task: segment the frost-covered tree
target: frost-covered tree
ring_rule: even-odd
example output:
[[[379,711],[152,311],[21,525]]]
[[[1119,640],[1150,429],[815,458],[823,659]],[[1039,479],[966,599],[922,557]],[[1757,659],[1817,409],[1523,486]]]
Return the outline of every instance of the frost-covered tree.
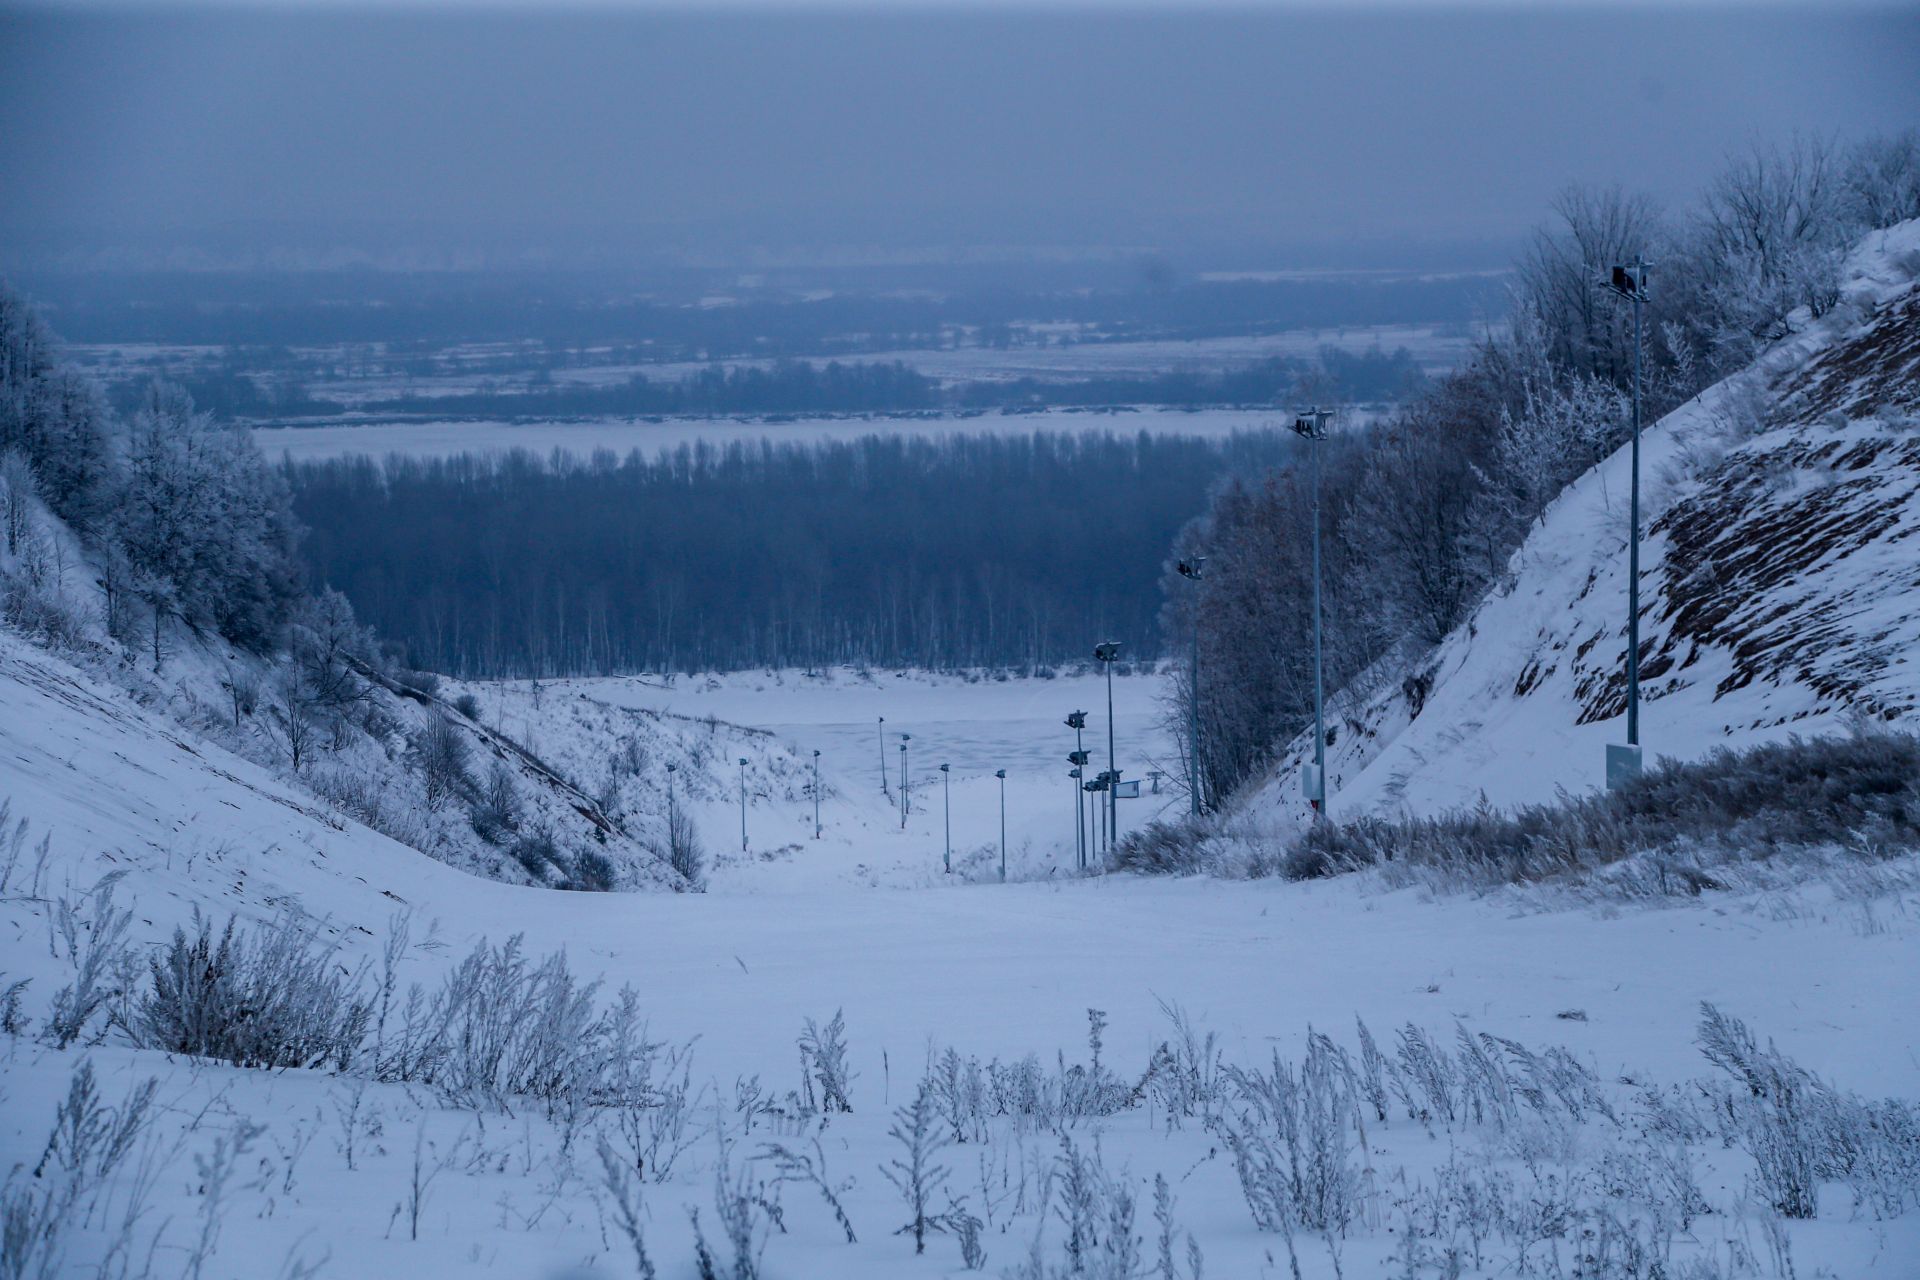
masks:
[[[179,387],[156,382],[130,423],[126,443],[126,472],[113,533],[134,567],[164,580],[171,588],[170,608],[188,625],[212,628],[236,642],[261,649],[268,645],[300,583],[293,556],[294,532],[284,485],[243,430],[218,425]]]

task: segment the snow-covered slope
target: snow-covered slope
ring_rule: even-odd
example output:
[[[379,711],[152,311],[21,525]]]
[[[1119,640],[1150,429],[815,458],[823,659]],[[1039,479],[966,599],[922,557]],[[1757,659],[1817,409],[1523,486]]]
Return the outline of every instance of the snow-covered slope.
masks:
[[[1852,255],[1843,305],[1767,351],[1752,368],[1709,389],[1647,429],[1643,441],[1641,740],[1648,757],[1695,758],[1715,748],[1839,730],[1862,719],[1910,724],[1920,700],[1920,404],[1920,221],[1873,234]],[[1514,557],[1509,580],[1427,659],[1371,692],[1337,698],[1330,714],[1330,807],[1337,816],[1434,812],[1486,801],[1503,806],[1601,786],[1606,744],[1624,741],[1629,453],[1624,448],[1567,488]],[[1310,737],[1296,744],[1247,807],[1254,816],[1301,821],[1299,764],[1310,755]]]

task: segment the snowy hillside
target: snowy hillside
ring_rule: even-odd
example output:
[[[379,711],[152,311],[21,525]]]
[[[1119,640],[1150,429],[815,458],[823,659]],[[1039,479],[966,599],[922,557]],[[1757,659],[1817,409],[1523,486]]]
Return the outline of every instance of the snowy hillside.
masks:
[[[199,742],[83,671],[8,638],[0,652],[0,793],[12,802],[0,843],[0,991],[30,981],[7,1017],[0,1155],[10,1209],[34,1232],[63,1211],[77,1226],[26,1241],[53,1276],[111,1274],[130,1250],[158,1259],[152,1275],[695,1276],[695,1219],[717,1248],[715,1215],[745,1212],[755,1276],[934,1277],[973,1274],[956,1233],[973,1215],[988,1275],[1073,1256],[1067,1212],[1102,1215],[1104,1247],[1151,1259],[1156,1175],[1167,1179],[1170,1242],[1184,1280],[1189,1232],[1213,1277],[1288,1274],[1284,1238],[1249,1213],[1249,1185],[1223,1139],[1277,1143],[1254,1099],[1221,1066],[1364,1070],[1327,1102],[1364,1115],[1364,1142],[1348,1126],[1328,1135],[1338,1229],[1296,1239],[1302,1276],[1433,1274],[1491,1275],[1586,1260],[1611,1277],[1629,1255],[1701,1263],[1700,1276],[1754,1277],[1767,1255],[1842,1276],[1906,1277],[1920,1233],[1899,1168],[1860,1169],[1829,1185],[1817,1218],[1783,1224],[1769,1213],[1741,1128],[1716,1139],[1709,1099],[1740,1105],[1694,1044],[1700,1000],[1711,1000],[1838,1085],[1816,1096],[1843,1118],[1870,1114],[1845,1090],[1912,1095],[1916,943],[1908,892],[1852,897],[1820,884],[1762,898],[1716,894],[1699,909],[1575,915],[1523,899],[1428,901],[1350,880],[1309,885],[1106,878],[851,892],[831,874],[755,895],[577,894],[503,884],[462,873],[316,808],[251,764]],[[257,1070],[131,1044],[152,947],[197,910],[325,939],[329,974],[394,959],[399,988],[350,1066]],[[480,940],[516,936],[530,959],[564,952],[575,977],[629,986],[647,1038],[645,1092],[623,1104],[587,1092],[484,1100],[407,1062]],[[911,1212],[880,1170],[905,1151],[889,1131],[949,1047],[955,1085],[928,1168],[948,1174],[925,1255],[896,1230]],[[575,1023],[577,1041],[532,1040],[575,999],[491,954],[498,985],[451,1045],[598,1053],[607,1023]],[[820,1074],[794,1051],[804,1024],[844,1012],[850,1113],[807,1102]],[[38,1180],[57,1108],[103,1132],[137,1110],[148,1079],[159,1086],[124,1164],[62,1138]],[[862,692],[818,683],[764,689],[788,725],[865,721]],[[548,686],[537,717],[524,689],[495,711],[560,756],[580,691]],[[74,1044],[51,1037],[57,1007],[101,954],[115,993]],[[988,707],[1051,706],[1063,690],[981,689]],[[1026,732],[1016,715],[1004,743],[977,720],[971,751],[1017,756]],[[781,1149],[806,1155],[823,1184],[775,1181]],[[925,709],[965,716],[960,690],[927,681]],[[853,823],[846,847],[882,857],[892,834]],[[653,1267],[638,1267],[620,1204],[630,1205]],[[686,698],[738,699],[752,678]],[[599,1143],[644,1176],[609,1173]],[[581,742],[612,699],[582,710]],[[1386,1054],[1368,1059],[1356,1014]],[[112,922],[130,907],[123,952]],[[912,691],[880,682],[894,706]]]
[[[1914,577],[1920,502],[1920,223],[1908,223],[1870,236],[1851,257],[1843,304],[1771,349],[1750,369],[1709,389],[1646,430],[1643,443],[1642,739],[1648,757],[1696,758],[1715,748],[1842,730],[1860,720],[1910,723],[1920,702],[1920,580]],[[1333,700],[1328,711],[1330,807],[1334,815],[1428,813],[1477,804],[1551,800],[1558,788],[1578,792],[1602,785],[1605,744],[1624,741],[1628,451],[1624,448],[1570,486],[1545,514],[1512,561],[1508,580],[1428,658]],[[1303,739],[1247,805],[1251,814],[1290,823],[1305,820],[1298,769],[1312,747]]]

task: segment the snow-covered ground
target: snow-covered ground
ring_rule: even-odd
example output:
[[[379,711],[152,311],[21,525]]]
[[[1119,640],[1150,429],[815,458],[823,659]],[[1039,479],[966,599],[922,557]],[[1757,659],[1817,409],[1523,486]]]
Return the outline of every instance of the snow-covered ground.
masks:
[[[717,860],[711,886],[718,892],[785,890],[849,883],[927,886],[944,881],[949,794],[954,865],[964,880],[998,879],[1001,768],[1005,770],[1006,828],[1010,878],[1068,875],[1075,867],[1076,784],[1067,776],[1076,735],[1064,724],[1068,711],[1088,711],[1087,750],[1106,768],[1106,684],[1099,676],[1079,674],[1044,680],[839,670],[750,672],[703,676],[572,679],[540,682],[538,703],[529,682],[461,684],[482,703],[483,717],[574,775],[591,781],[605,753],[611,711],[634,709],[767,731],[768,742],[747,741],[747,851],[742,855],[738,775],[733,757],[716,756],[691,805],[705,842]],[[1119,829],[1123,834],[1186,804],[1169,779],[1156,797],[1148,771],[1176,772],[1177,754],[1165,730],[1164,683],[1157,675],[1128,675],[1113,681],[1115,742],[1123,777],[1144,779],[1142,798],[1119,802]],[[815,842],[809,770],[814,750],[821,752],[822,836]],[[909,789],[904,824],[899,802],[904,733]]]
[[[803,751],[823,750],[834,849],[812,854],[793,798],[750,804],[750,823],[785,823],[791,855],[721,868],[710,895],[558,893],[473,878],[315,808],[248,763],[196,742],[54,658],[9,646],[0,677],[0,790],[29,836],[0,899],[0,970],[28,979],[28,1034],[0,1040],[0,1165],[27,1182],[76,1066],[90,1059],[109,1104],[150,1076],[161,1082],[138,1246],[160,1233],[152,1274],[250,1278],[325,1260],[321,1275],[635,1275],[594,1157],[592,1132],[534,1105],[468,1111],[429,1089],[304,1071],[242,1071],[128,1048],[101,1023],[106,1043],[55,1051],[31,1037],[55,988],[74,979],[54,919],[107,874],[142,946],[200,910],[266,921],[291,908],[325,921],[347,962],[376,956],[397,912],[413,913],[401,978],[433,986],[477,940],[521,934],[531,955],[564,949],[576,971],[635,987],[653,1036],[694,1044],[695,1142],[663,1182],[646,1186],[643,1219],[659,1276],[693,1277],[690,1206],[714,1227],[715,1120],[729,1128],[735,1168],[773,1142],[821,1153],[860,1243],[850,1245],[813,1189],[789,1184],[761,1272],[771,1278],[965,1275],[955,1241],[940,1235],[916,1258],[880,1164],[900,1153],[886,1131],[936,1047],[988,1059],[1087,1062],[1085,1010],[1106,1013],[1102,1062],[1132,1083],[1171,1030],[1161,1003],[1183,1007],[1231,1062],[1258,1068],[1275,1051],[1297,1060],[1312,1027],[1353,1048],[1356,1015],[1386,1044],[1407,1023],[1451,1041],[1454,1026],[1571,1052],[1623,1109],[1636,1090],[1710,1075],[1692,1042],[1699,1001],[1712,1000],[1845,1089],[1909,1098],[1920,1094],[1920,922],[1899,895],[1861,902],[1821,885],[1759,899],[1712,894],[1678,908],[1588,913],[1521,899],[1441,899],[1374,891],[1358,879],[1310,885],[1053,877],[955,883],[934,874],[930,788],[901,838],[874,776],[878,714],[968,778],[956,791],[956,835],[977,844],[983,773],[1006,762],[1014,830],[1063,836],[1066,793],[1050,755],[1065,753],[1063,711],[1099,707],[1091,677],[970,685],[952,678],[743,676],[667,689],[639,681],[564,682],[495,691],[484,716],[535,738],[552,759],[588,749],[584,725],[618,702],[665,714],[747,718]],[[1140,1197],[1143,1235],[1154,1175],[1164,1175],[1213,1276],[1289,1275],[1280,1237],[1256,1231],[1219,1138],[1191,1118],[1176,1126],[1152,1090],[1138,1106],[1063,1130]],[[1372,1275],[1394,1273],[1396,1205],[1468,1170],[1529,1179],[1512,1143],[1479,1125],[1412,1122],[1396,1108],[1367,1132],[1363,1211],[1342,1239],[1299,1241],[1304,1274]],[[985,1230],[989,1274],[1017,1265],[1047,1218],[1041,1191],[1061,1138],[1003,1119],[987,1137],[940,1154]],[[1910,1278],[1920,1254],[1920,1214],[1880,1221],[1833,1186],[1819,1219],[1782,1228],[1801,1274]],[[1747,1194],[1748,1158],[1711,1145],[1689,1147],[1692,1175],[1713,1211],[1694,1218],[1674,1258],[1715,1258],[1726,1276],[1772,1274],[1726,1260],[1769,1257],[1769,1215]],[[848,1028],[853,1114],[811,1120],[762,1116],[746,1131],[735,1083],[754,1077],[775,1097],[800,1086],[794,1043],[803,1021],[839,1011]],[[66,1275],[94,1275],[137,1179],[74,1228]],[[1567,1150],[1528,1158],[1570,1171],[1640,1139],[1596,1120],[1558,1133]],[[1152,680],[1115,681],[1123,742],[1148,738]],[[849,862],[927,872],[850,885]],[[725,848],[725,796],[704,800],[709,843]],[[223,1181],[215,1143],[250,1145]],[[1480,1273],[1507,1274],[1512,1254],[1491,1246]],[[1564,1275],[1584,1244],[1554,1245]]]

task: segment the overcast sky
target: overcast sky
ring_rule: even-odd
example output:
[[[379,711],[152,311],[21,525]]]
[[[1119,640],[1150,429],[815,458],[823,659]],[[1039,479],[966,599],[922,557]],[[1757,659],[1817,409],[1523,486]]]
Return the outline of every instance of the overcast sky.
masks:
[[[0,230],[16,240],[164,243],[218,233],[236,241],[497,243],[573,252],[589,242],[733,249],[743,245],[1337,245],[1509,238],[1538,220],[1552,192],[1567,181],[1625,182],[1678,202],[1732,149],[1799,132],[1854,134],[1920,124],[1920,7],[1611,7],[1402,5],[1339,10],[1277,4],[1225,12],[1183,2],[1129,9],[780,5],[712,11],[423,5],[386,13],[344,5],[185,9],[162,5],[5,7],[0,3]]]

